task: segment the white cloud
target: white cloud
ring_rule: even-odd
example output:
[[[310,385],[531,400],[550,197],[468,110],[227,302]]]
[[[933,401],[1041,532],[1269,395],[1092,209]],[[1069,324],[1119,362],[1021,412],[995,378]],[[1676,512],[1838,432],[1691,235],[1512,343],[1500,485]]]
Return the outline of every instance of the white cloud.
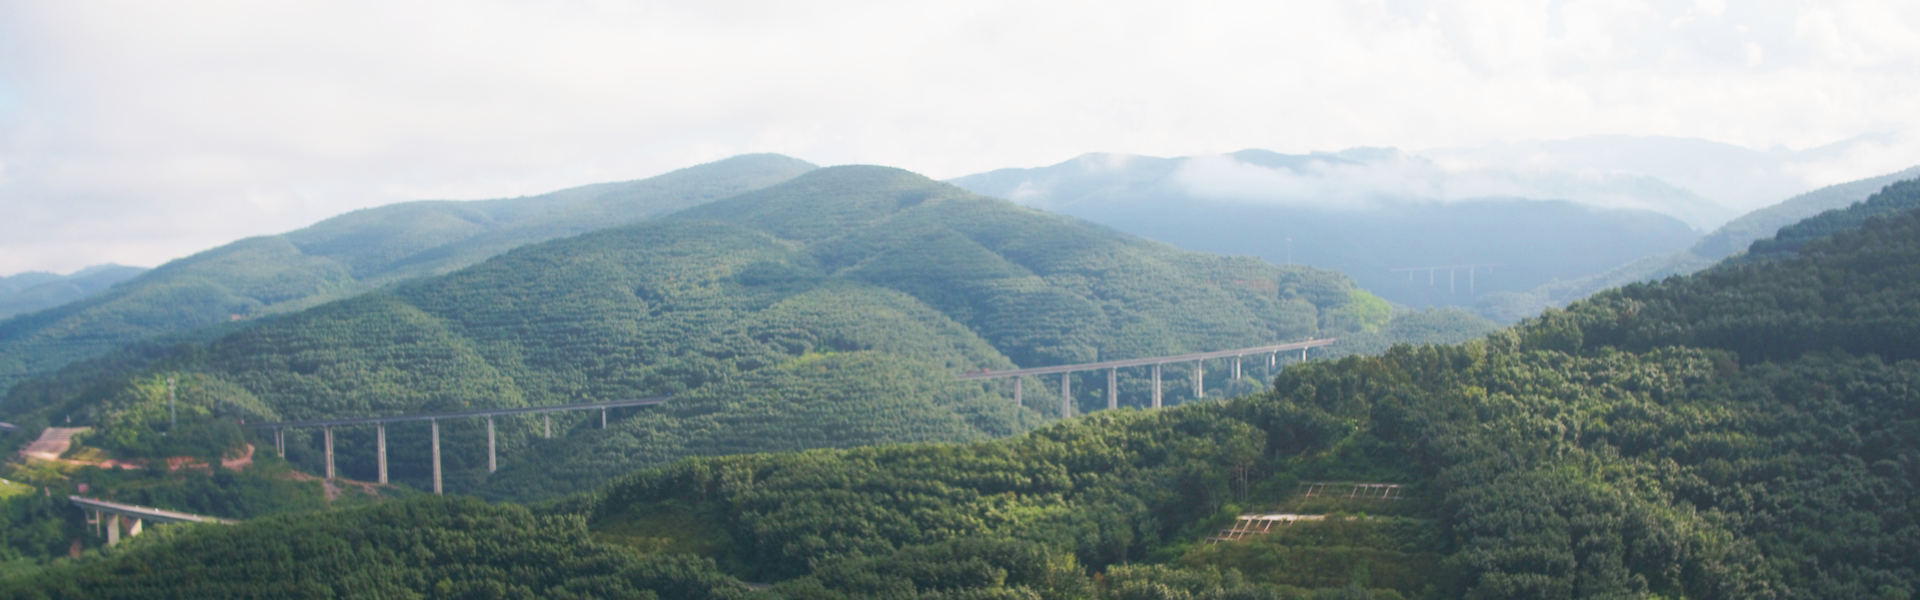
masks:
[[[191,0],[163,3],[65,0],[0,2],[0,256],[0,273],[31,269],[68,270],[101,260],[150,265],[243,236],[288,230],[349,209],[407,199],[513,196],[578,184],[640,177],[741,152],[774,151],[822,163],[882,162],[944,178],[1001,167],[1048,164],[1089,151],[1185,156],[1253,147],[1293,152],[1367,145],[1419,148],[1608,134],[1695,136],[1753,147],[1809,147],[1870,133],[1920,131],[1920,4],[1895,1],[1732,3],[1690,0],[1191,2],[508,2],[497,0],[291,3]],[[1794,171],[1812,185],[1861,172],[1850,165],[1912,162],[1911,145],[1881,145]]]
[[[1540,200],[1567,200],[1598,207],[1647,210],[1673,216],[1703,230],[1717,225],[1738,214],[1707,199],[1648,177],[1620,171],[1577,166],[1582,156],[1531,147],[1482,164],[1456,157],[1448,164],[1393,150],[1348,151],[1311,160],[1295,168],[1272,168],[1245,163],[1224,155],[1199,156],[1184,161],[1174,174],[1175,183],[1194,196],[1262,203],[1281,203],[1337,210],[1389,208],[1396,203],[1411,201],[1451,202],[1491,198],[1520,198]],[[1468,159],[1485,157],[1468,153]]]

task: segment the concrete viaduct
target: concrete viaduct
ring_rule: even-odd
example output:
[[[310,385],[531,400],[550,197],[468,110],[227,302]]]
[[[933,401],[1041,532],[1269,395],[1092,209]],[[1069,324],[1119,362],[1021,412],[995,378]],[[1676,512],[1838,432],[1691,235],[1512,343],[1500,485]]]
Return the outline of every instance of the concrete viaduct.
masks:
[[[204,522],[234,525],[237,521],[160,509],[74,496],[69,496],[70,503],[88,513],[89,517],[87,524],[94,526],[97,534],[100,527],[105,526],[108,546],[115,545],[119,542],[123,519],[131,520],[131,524],[128,528],[128,537],[135,536],[142,532],[144,522],[150,521],[156,524],[184,522]]]
[[[326,479],[336,478],[333,427],[372,424],[376,427],[378,483],[388,483],[385,427],[388,422],[427,421],[431,424],[433,492],[443,493],[438,421],[443,419],[484,418],[487,423],[490,474],[497,469],[494,417],[537,413],[542,414],[546,438],[552,438],[550,413],[598,409],[601,413],[601,428],[607,427],[607,409],[659,405],[669,400],[669,396],[590,403],[416,414],[381,417],[363,417],[260,423],[252,427],[273,430],[276,452],[285,458],[285,429],[320,427],[323,432]],[[1211,352],[999,371],[979,371],[958,375],[961,380],[973,380],[1012,378],[1015,403],[1022,401],[1022,377],[1061,373],[1062,417],[1070,417],[1072,412],[1070,376],[1075,371],[1106,370],[1108,375],[1108,409],[1118,407],[1117,369],[1150,365],[1153,384],[1152,407],[1162,407],[1161,369],[1164,364],[1192,362],[1194,371],[1195,398],[1204,396],[1201,380],[1205,360],[1231,358],[1233,377],[1239,378],[1243,357],[1266,355],[1270,367],[1276,365],[1278,353],[1300,350],[1303,360],[1307,349],[1333,344],[1337,340],[1331,338],[1310,341]]]
[[[385,425],[392,422],[426,421],[430,422],[434,493],[443,493],[438,421],[443,419],[484,418],[487,422],[490,473],[497,469],[494,417],[537,413],[543,415],[544,437],[552,438],[551,413],[598,409],[601,413],[601,428],[607,427],[609,409],[658,405],[667,402],[672,396],[589,403],[528,407],[487,409],[380,417],[363,417],[260,423],[253,427],[273,430],[277,454],[285,458],[285,429],[318,427],[323,430],[326,478],[335,478],[333,431],[334,426],[375,425],[379,484],[388,483]],[[960,380],[1013,379],[1014,402],[1022,401],[1022,377],[1061,373],[1062,418],[1071,417],[1072,410],[1070,377],[1072,372],[1107,370],[1108,409],[1118,408],[1117,369],[1150,365],[1153,389],[1152,407],[1162,407],[1161,371],[1164,364],[1193,362],[1195,398],[1203,397],[1202,377],[1204,360],[1231,358],[1233,378],[1240,378],[1243,357],[1266,355],[1270,367],[1276,366],[1278,353],[1299,350],[1304,360],[1307,349],[1333,344],[1335,338],[1211,352],[999,371],[978,371],[959,375]],[[207,522],[233,524],[237,521],[73,496],[69,497],[72,504],[91,515],[87,524],[105,528],[109,546],[119,542],[122,519],[131,519],[128,536],[139,535],[144,523]]]
[[[1162,407],[1163,388],[1161,382],[1162,364],[1193,362],[1195,398],[1205,397],[1202,385],[1203,365],[1206,359],[1232,358],[1232,373],[1235,380],[1240,377],[1243,357],[1267,355],[1269,367],[1277,365],[1277,355],[1282,352],[1300,351],[1304,361],[1306,349],[1330,345],[1336,342],[1334,338],[1293,343],[1211,352],[1021,369],[997,372],[989,371],[970,372],[958,376],[964,380],[1013,378],[1013,394],[1016,405],[1022,401],[1022,381],[1024,377],[1051,374],[1061,374],[1061,418],[1069,418],[1072,412],[1071,389],[1071,372],[1107,370],[1107,393],[1108,409],[1118,409],[1117,369],[1150,365],[1152,384],[1152,408]]]
[[[552,438],[551,413],[597,409],[601,412],[600,427],[607,427],[607,409],[659,405],[670,399],[671,395],[648,398],[589,403],[415,414],[383,417],[364,417],[260,423],[253,427],[273,430],[276,450],[281,457],[285,458],[285,429],[319,427],[323,430],[326,479],[336,478],[333,427],[338,426],[371,424],[376,426],[378,484],[388,484],[385,426],[389,422],[430,421],[434,493],[442,494],[442,476],[438,421],[444,419],[467,418],[485,418],[487,423],[489,462],[489,474],[497,469],[494,417],[538,413],[543,415],[544,437]]]

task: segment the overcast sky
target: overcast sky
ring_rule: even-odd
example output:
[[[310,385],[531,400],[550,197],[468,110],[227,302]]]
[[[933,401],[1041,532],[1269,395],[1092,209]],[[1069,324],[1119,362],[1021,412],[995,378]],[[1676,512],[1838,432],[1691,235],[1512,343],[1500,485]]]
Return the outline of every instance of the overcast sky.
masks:
[[[1169,156],[1258,148],[1297,153],[1359,146],[1458,147],[1604,134],[1685,136],[1760,148],[1804,148],[1876,133],[1911,141],[1920,130],[1920,4],[1910,0],[1720,2],[1551,1],[1095,2],[754,2],[232,1],[113,2],[0,0],[0,274],[29,270],[68,271],[101,261],[150,266],[246,236],[287,231],[344,211],[406,199],[511,197],[592,182],[632,179],[744,152],[779,152],[821,164],[878,163],[945,178],[1002,167],[1048,165],[1091,150]],[[1916,143],[1902,141],[1819,178],[1862,177],[1920,163]]]

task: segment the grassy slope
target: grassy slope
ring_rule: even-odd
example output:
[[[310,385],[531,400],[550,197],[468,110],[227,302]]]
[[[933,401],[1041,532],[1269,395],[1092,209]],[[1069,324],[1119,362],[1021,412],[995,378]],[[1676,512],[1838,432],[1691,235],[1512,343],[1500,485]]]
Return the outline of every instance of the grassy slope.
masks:
[[[74,361],[103,354],[129,342],[236,319],[291,312],[409,278],[452,271],[525,244],[638,221],[702,202],[777,183],[811,169],[813,165],[777,155],[749,155],[685,169],[646,180],[581,187],[533,197],[473,202],[412,202],[356,211],[287,234],[246,239],[171,262],[86,299],[0,321],[0,392],[33,374],[50,372]],[[36,407],[0,405],[0,414],[16,414]]]

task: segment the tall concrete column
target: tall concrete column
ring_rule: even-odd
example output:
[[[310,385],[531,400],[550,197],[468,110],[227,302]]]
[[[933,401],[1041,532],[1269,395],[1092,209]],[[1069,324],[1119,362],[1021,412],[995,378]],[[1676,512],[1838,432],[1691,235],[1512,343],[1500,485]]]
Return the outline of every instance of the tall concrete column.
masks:
[[[1277,352],[1273,352],[1275,353],[1270,353],[1269,360],[1269,371],[1277,365]]]
[[[135,517],[130,517],[132,522],[129,528],[128,537],[133,537],[139,535],[143,530],[143,519]]]
[[[1241,357],[1236,356],[1233,361],[1232,374],[1233,381],[1241,378],[1242,369],[1241,371],[1242,362]]]
[[[1107,390],[1108,410],[1115,410],[1118,408],[1117,399],[1117,368],[1110,368],[1107,380]]]
[[[330,425],[328,426],[323,426],[324,440],[325,470],[327,479],[332,479],[336,477],[334,457],[334,440]]]
[[[1015,377],[1013,383],[1013,398],[1017,406],[1022,405],[1022,387],[1023,377]]]
[[[108,540],[107,545],[110,546],[117,545],[120,537],[120,515],[116,514],[110,514],[109,519],[107,533]]]
[[[487,424],[489,451],[489,473],[494,473],[497,469],[494,419],[490,415],[487,419]]]
[[[1204,397],[1204,387],[1203,360],[1196,360],[1194,364],[1193,380],[1194,392],[1194,398],[1199,399]]]
[[[442,473],[439,438],[439,432],[437,420],[430,419],[433,490],[435,494],[443,493],[442,482]]]
[[[1162,385],[1162,365],[1155,364],[1151,366],[1152,392],[1151,404],[1153,408],[1158,408],[1162,407],[1163,386]]]
[[[544,437],[548,439],[552,438],[551,429],[551,424],[550,413],[543,413],[544,432]]]
[[[1072,409],[1072,401],[1070,381],[1071,381],[1071,372],[1062,374],[1061,395],[1061,416],[1063,419],[1071,417]]]
[[[276,449],[281,459],[285,459],[285,432],[284,428],[275,428],[275,439]]]
[[[385,430],[383,422],[376,423],[377,453],[378,483],[385,484],[389,483],[387,458],[387,446],[385,436]]]
[[[607,409],[603,407],[601,410],[602,414],[601,423],[603,429],[607,428]]]

